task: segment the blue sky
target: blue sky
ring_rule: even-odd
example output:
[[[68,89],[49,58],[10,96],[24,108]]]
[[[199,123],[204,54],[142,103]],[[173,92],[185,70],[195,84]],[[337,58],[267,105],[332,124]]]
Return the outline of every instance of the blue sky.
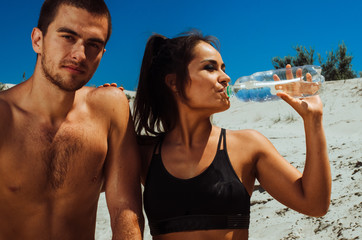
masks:
[[[234,82],[238,77],[273,68],[271,61],[272,57],[277,56],[296,55],[293,46],[300,45],[313,48],[325,58],[327,51],[336,50],[339,43],[343,41],[347,47],[347,51],[355,57],[352,62],[353,68],[358,74],[362,69],[361,25],[362,1],[348,0],[341,1],[331,0],[278,1],[256,0],[251,1],[235,0],[216,1],[212,0],[148,0],[105,0],[112,14],[113,26],[113,33],[107,46],[107,50],[96,73],[88,85],[100,85],[107,82],[115,82],[129,90],[136,90],[138,77],[145,44],[149,36],[155,32],[171,37],[193,28],[197,28],[207,35],[214,35],[220,40],[222,57],[226,65],[226,71]],[[30,36],[32,28],[36,26],[42,0],[20,0],[18,1],[7,1],[1,5],[0,16],[2,31],[0,42],[2,47],[0,62],[0,82],[17,84],[23,80],[23,72],[28,79],[33,73],[36,57],[32,49]],[[319,64],[316,56],[315,64]]]

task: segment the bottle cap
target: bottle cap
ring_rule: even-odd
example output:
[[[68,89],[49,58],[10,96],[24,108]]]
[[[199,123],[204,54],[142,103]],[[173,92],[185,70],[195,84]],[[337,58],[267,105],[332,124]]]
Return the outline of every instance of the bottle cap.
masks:
[[[230,97],[233,95],[232,88],[230,85],[226,87],[225,92],[229,98]]]

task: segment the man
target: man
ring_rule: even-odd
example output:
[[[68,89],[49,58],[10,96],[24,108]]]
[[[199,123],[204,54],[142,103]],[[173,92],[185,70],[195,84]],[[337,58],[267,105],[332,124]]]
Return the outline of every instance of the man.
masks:
[[[141,209],[141,193],[139,177],[139,159],[133,126],[130,117],[128,102],[124,93],[115,88],[96,88],[83,87],[90,79],[96,70],[105,50],[105,46],[111,32],[110,14],[103,0],[46,0],[43,4],[39,19],[38,27],[32,30],[32,46],[37,55],[36,65],[32,78],[0,94],[0,240],[18,239],[25,240],[57,239],[66,240],[94,239],[97,205],[100,192],[104,189],[110,214],[113,234],[113,239],[142,239],[143,217]]]

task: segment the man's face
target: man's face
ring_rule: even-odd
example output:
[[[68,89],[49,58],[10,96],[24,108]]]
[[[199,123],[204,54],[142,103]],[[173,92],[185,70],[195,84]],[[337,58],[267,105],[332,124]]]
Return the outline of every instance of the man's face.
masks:
[[[61,5],[53,22],[49,25],[47,33],[43,38],[42,47],[39,56],[41,59],[41,63],[43,75],[50,81],[61,89],[68,91],[74,91],[85,85],[91,78],[96,70],[105,51],[105,43],[108,32],[108,22],[107,17],[93,15],[85,10],[66,5]]]

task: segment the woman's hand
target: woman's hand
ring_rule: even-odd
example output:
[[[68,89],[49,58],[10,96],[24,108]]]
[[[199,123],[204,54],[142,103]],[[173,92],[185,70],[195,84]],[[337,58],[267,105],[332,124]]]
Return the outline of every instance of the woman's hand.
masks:
[[[110,87],[117,87],[117,84],[115,83],[110,83],[112,84],[106,83],[102,85],[97,88]],[[118,87],[118,89],[121,89],[119,90],[124,91],[124,87],[120,86],[122,87]],[[130,102],[129,98],[128,101],[129,102]]]
[[[294,78],[290,64],[289,63],[286,67],[286,79],[289,80],[298,80],[285,84],[286,82],[281,81],[281,84],[276,85],[275,88],[277,91],[281,91],[286,93],[292,97],[301,98],[307,95],[309,96],[314,95],[318,92],[321,86],[319,82],[313,82],[311,73],[307,73],[305,76],[305,79],[303,79],[303,75],[301,67],[296,70],[296,75]],[[273,76],[274,81],[280,81],[279,77],[275,74]]]
[[[277,85],[276,88],[284,91],[277,93],[277,95],[293,107],[304,120],[308,120],[310,118],[314,119],[317,117],[321,117],[323,113],[323,105],[321,100],[318,95],[313,96],[304,98],[295,98],[291,96],[295,92],[301,90],[301,88],[309,88],[311,94],[312,94],[319,90],[320,86],[316,83],[313,85],[305,85],[303,80],[299,81],[301,82],[296,82],[292,84],[282,85]],[[312,76],[307,72],[306,76],[308,84],[312,81]],[[292,79],[293,77],[291,70],[287,71],[287,79]],[[303,72],[299,68],[296,73],[297,77],[301,77]],[[279,82],[279,78],[274,74],[274,80]],[[290,68],[292,67],[288,64],[286,68]]]
[[[97,88],[108,87],[117,87],[117,84],[115,83],[108,84],[110,83],[106,83],[102,85]],[[122,87],[118,87],[119,89],[123,91],[124,89],[124,87],[120,86]]]

